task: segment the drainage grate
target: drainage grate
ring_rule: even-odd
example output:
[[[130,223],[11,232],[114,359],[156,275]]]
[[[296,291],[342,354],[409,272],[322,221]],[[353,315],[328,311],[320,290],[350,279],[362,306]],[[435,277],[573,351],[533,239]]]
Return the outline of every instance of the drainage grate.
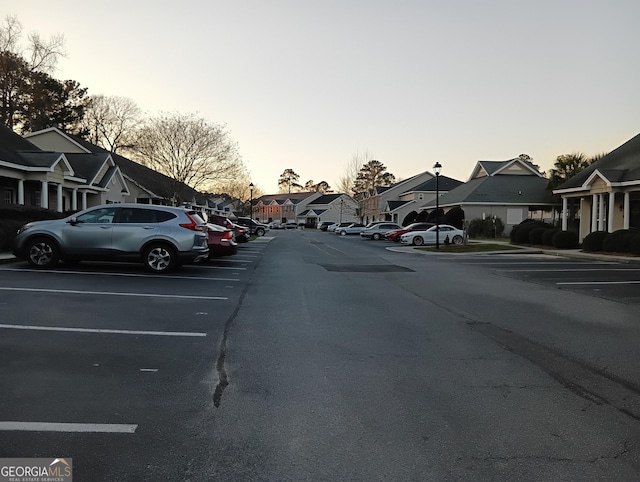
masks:
[[[345,272],[379,273],[402,272],[414,272],[414,270],[400,266],[394,265],[363,265],[341,264],[319,264],[328,271]]]

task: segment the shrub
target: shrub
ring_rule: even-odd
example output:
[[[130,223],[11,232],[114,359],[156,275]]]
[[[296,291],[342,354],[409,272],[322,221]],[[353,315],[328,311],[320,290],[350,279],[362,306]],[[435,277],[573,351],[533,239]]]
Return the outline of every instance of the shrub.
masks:
[[[31,221],[55,219],[59,219],[65,217],[65,215],[56,211],[33,206],[11,205],[0,207],[0,250],[6,251],[12,249],[14,239],[19,228],[24,224]]]
[[[635,232],[633,235],[630,239],[629,246],[629,252],[634,255],[640,255],[640,233]]]
[[[619,230],[609,234],[609,235],[604,238],[602,245],[602,251],[609,252],[628,253],[630,249],[630,239],[637,233],[627,230]]]
[[[405,217],[402,222],[402,226],[406,226],[415,222],[418,215],[419,214],[415,211],[410,211]]]
[[[463,227],[465,216],[464,210],[461,207],[457,206],[448,210],[444,216],[444,223],[449,224],[461,230]]]
[[[518,225],[518,229],[515,235],[515,243],[520,244],[529,244],[529,233],[534,229],[539,227],[543,227],[547,229],[551,228],[552,226],[546,223],[538,221],[531,221],[524,224],[524,222]]]
[[[537,227],[532,229],[531,229],[529,233],[529,243],[533,245],[541,245],[543,244],[542,239],[544,233],[550,229],[543,227]]]
[[[495,218],[492,217],[484,219],[478,218],[471,220],[467,229],[469,237],[474,238],[493,238],[502,236],[504,232],[504,225],[501,219],[497,217]]]
[[[553,246],[553,240],[552,242],[553,236],[558,232],[562,230],[558,229],[553,228],[555,229],[546,229],[542,235],[542,245],[547,246]]]
[[[552,239],[553,245],[555,248],[562,249],[570,249],[579,247],[579,241],[578,234],[573,231],[564,231],[560,230],[555,233]]]
[[[602,250],[604,239],[610,234],[605,231],[594,231],[588,235],[584,238],[582,246],[584,251],[597,252]]]

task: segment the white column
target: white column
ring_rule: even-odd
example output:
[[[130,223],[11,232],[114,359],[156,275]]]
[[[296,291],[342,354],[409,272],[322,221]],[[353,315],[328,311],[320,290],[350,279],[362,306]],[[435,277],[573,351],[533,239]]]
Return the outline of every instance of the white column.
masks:
[[[62,213],[63,209],[63,188],[62,184],[58,184],[57,187],[57,211]]]
[[[77,210],[77,189],[73,189],[72,191],[71,208],[73,211]]]
[[[568,200],[566,197],[562,198],[562,230],[566,232],[568,225]]]
[[[598,196],[597,194],[593,194],[592,198],[591,217],[591,228],[590,232],[593,232],[598,230],[597,222],[598,204]]]
[[[630,193],[625,191],[624,196],[624,215],[623,228],[625,229],[629,229],[630,225]]]
[[[615,194],[612,190],[609,194],[608,216],[607,217],[607,228],[608,232],[614,232],[614,225],[615,203]]]
[[[598,231],[604,231],[605,229],[604,221],[605,213],[604,197],[603,193],[598,195],[599,201],[598,199],[599,205],[599,214]]]
[[[85,191],[82,192],[82,196],[81,209],[83,210],[87,208],[87,192]]]
[[[41,181],[41,185],[40,206],[43,208],[48,208],[48,183],[46,180],[42,180],[44,181]]]
[[[24,205],[24,181],[22,180],[18,180],[18,182],[17,203],[20,205]]]

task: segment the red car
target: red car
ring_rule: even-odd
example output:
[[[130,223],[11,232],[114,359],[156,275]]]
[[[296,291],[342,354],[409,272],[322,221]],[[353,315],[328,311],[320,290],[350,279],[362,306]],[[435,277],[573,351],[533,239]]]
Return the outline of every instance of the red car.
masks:
[[[400,242],[400,237],[401,235],[411,231],[424,231],[435,225],[434,223],[422,222],[417,222],[419,223],[414,223],[407,226],[402,229],[392,231],[386,234],[386,239],[396,242]]]
[[[216,257],[233,255],[237,253],[238,250],[238,246],[235,240],[234,232],[231,230],[215,224],[207,223],[208,242],[209,252],[209,259]]]

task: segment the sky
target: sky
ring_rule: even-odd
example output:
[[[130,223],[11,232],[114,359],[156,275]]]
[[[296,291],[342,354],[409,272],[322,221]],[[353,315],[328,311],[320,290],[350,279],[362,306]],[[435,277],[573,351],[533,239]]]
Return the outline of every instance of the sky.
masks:
[[[277,193],[277,180],[285,169],[294,169],[302,183],[326,181],[335,188],[354,155],[379,160],[400,180],[430,170],[439,161],[444,175],[466,182],[478,160],[507,160],[527,153],[544,172],[551,169],[558,155],[580,152],[590,156],[611,151],[640,132],[640,64],[638,60],[640,4],[637,0],[272,0],[183,0],[179,2],[140,0],[85,1],[71,7],[49,0],[3,1],[5,14],[17,16],[25,32],[36,31],[46,38],[57,33],[65,35],[67,56],[59,62],[55,78],[76,80],[93,95],[130,97],[149,117],[162,112],[195,113],[213,123],[225,125],[251,175],[251,181],[265,193]]]

